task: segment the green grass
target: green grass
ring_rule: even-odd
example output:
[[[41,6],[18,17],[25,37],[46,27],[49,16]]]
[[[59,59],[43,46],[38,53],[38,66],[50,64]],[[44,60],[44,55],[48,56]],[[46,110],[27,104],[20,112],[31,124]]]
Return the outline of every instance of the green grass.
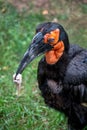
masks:
[[[35,28],[38,24],[47,20],[46,17],[43,16],[39,13],[30,13],[32,14],[18,13],[15,9],[15,8],[8,4],[1,1],[0,2],[0,130],[52,130],[67,130],[66,122],[67,120],[64,115],[51,109],[46,106],[40,94],[40,92],[37,86],[37,82],[36,77],[38,61],[41,59],[39,58],[38,58],[31,63],[26,69],[23,74],[23,85],[24,87],[22,91],[22,96],[18,98],[15,94],[16,89],[15,86],[12,81],[12,76],[15,72],[22,57],[33,37],[35,33]],[[73,42],[77,42],[83,46],[83,40],[84,42],[84,47],[87,47],[87,41],[86,32],[87,30],[83,27],[79,29],[79,33],[77,34],[78,30],[75,30],[79,28],[79,27],[74,24],[69,23],[68,27],[66,22],[64,25],[68,32],[71,40]],[[64,20],[68,19],[67,14],[58,16],[59,20],[59,21]],[[80,36],[82,40],[78,40]],[[49,20],[51,19],[50,17]],[[63,21],[61,22],[64,23]]]
[[[30,65],[25,71],[23,75],[24,82],[23,83],[24,88],[22,93],[23,93],[21,97],[16,97],[14,93],[15,93],[16,89],[15,86],[12,81],[12,76],[15,72],[18,66],[19,62],[28,46],[35,32],[35,28],[38,23],[42,22],[46,19],[45,18],[39,14],[34,14],[36,15],[31,14],[27,16],[22,16],[12,7],[8,5],[6,5],[6,12],[4,13],[0,12],[0,48],[0,130],[46,130],[51,129],[55,130],[58,128],[62,128],[61,124],[65,122],[64,119],[65,119],[63,114],[61,117],[61,114],[46,107],[43,100],[40,95],[40,93],[37,87],[36,74],[37,70],[37,66],[39,59],[39,58],[32,63]],[[62,126],[65,127],[66,125]]]

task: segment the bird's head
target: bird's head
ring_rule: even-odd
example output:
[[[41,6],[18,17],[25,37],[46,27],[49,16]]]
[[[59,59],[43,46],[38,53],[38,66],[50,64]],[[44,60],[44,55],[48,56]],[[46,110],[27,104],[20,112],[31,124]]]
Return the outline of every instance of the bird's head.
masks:
[[[44,53],[46,57],[46,60],[48,64],[55,64],[61,57],[64,53],[64,52],[67,53],[69,48],[69,42],[68,37],[64,29],[61,25],[60,25],[56,23],[49,22],[41,24],[36,28],[36,33],[32,40],[32,41],[29,47],[25,53],[23,59],[22,59],[20,64],[16,73],[16,75],[20,73],[21,74],[22,72],[29,63],[38,56]]]

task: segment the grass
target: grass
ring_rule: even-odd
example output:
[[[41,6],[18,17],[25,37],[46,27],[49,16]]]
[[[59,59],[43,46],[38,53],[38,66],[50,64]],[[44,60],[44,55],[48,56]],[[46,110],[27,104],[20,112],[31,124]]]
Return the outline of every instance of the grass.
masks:
[[[16,90],[15,86],[12,81],[12,76],[15,72],[22,57],[25,51],[29,45],[35,32],[35,29],[36,25],[47,20],[47,19],[51,20],[52,17],[49,16],[49,18],[44,16],[40,13],[32,13],[28,14],[22,13],[22,14],[17,12],[14,7],[6,3],[3,3],[2,0],[0,2],[0,130],[50,130],[48,129],[55,130],[66,130],[67,128],[66,123],[67,119],[64,115],[49,108],[45,105],[43,100],[40,94],[40,92],[37,86],[37,82],[36,77],[38,61],[41,59],[39,58],[38,58],[31,63],[26,69],[23,74],[23,85],[24,87],[22,91],[22,96],[20,97],[15,96],[15,92]],[[76,25],[70,21],[68,27],[66,22],[64,25],[68,32],[71,42],[78,42],[82,47],[84,41],[84,47],[87,47],[86,42],[87,44],[87,39],[86,35],[87,31],[83,25],[80,29],[79,26],[80,22],[79,25]],[[59,15],[58,17],[60,22],[64,23],[63,19],[64,20],[68,21],[69,17],[65,14],[66,15]],[[82,6],[82,10],[86,12],[86,7]],[[79,29],[79,34],[78,32],[77,34],[78,30]],[[81,40],[78,38],[81,37]]]

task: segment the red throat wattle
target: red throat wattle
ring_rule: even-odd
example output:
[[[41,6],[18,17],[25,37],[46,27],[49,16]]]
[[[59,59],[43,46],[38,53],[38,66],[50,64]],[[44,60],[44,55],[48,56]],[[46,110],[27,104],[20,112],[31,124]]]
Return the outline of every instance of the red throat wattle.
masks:
[[[55,39],[50,43],[53,47],[53,49],[52,50],[45,53],[46,61],[48,64],[55,64],[60,58],[63,54],[64,49],[64,45],[63,41],[59,41],[58,43],[60,32],[60,30],[58,29],[55,30],[50,33],[47,33],[44,37],[44,43],[46,43],[47,44],[50,39]]]

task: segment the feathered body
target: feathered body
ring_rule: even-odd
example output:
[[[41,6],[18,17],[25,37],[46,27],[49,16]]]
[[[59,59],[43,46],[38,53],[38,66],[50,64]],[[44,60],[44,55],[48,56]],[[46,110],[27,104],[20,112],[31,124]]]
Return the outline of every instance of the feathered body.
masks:
[[[44,98],[46,104],[51,107],[55,109],[64,113],[68,118],[68,130],[82,130],[87,124],[87,50],[86,50],[82,48],[77,45],[70,45],[69,43],[68,36],[66,32],[63,27],[60,24],[49,22],[41,24],[36,28],[36,34],[34,37],[30,46],[24,55],[23,59],[22,60],[16,73],[16,75],[22,72],[29,63],[36,57],[44,53],[45,55],[41,60],[39,63],[37,76],[38,82],[39,87]]]
[[[83,128],[84,128],[85,125],[87,125],[87,106],[84,106],[82,103],[86,102],[87,104],[87,65],[84,61],[87,56],[87,51],[84,49],[83,49],[76,45],[70,45],[70,48],[68,54],[64,54],[56,64],[52,65],[47,64],[45,57],[41,59],[38,69],[38,79],[39,87],[42,93],[42,95],[44,98],[46,104],[51,107],[64,113],[66,114],[68,118],[68,122],[70,125],[70,129],[76,128],[75,129],[75,130],[79,130]]]

